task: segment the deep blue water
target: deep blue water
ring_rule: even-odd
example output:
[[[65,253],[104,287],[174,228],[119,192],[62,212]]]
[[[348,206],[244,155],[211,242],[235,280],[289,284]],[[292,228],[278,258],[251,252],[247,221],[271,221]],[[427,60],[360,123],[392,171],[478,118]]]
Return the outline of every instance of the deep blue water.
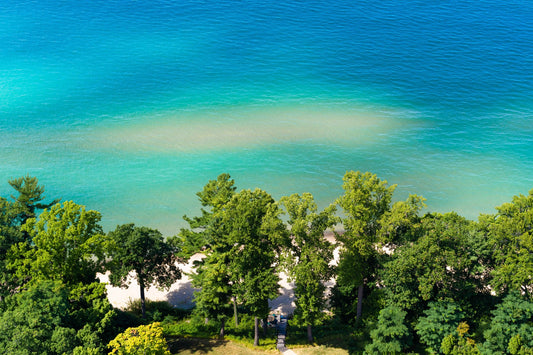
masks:
[[[312,192],[323,207],[341,193],[342,176],[346,170],[372,171],[397,186],[397,200],[415,192],[427,198],[428,210],[445,212],[453,209],[471,218],[533,188],[533,10],[532,1],[452,1],[431,3],[424,1],[294,1],[263,3],[251,1],[35,1],[0,2],[0,196],[11,194],[7,179],[31,173],[46,185],[49,195],[70,199],[102,212],[105,229],[130,221],[159,228],[167,234],[175,233],[183,214],[196,214],[195,192],[221,172],[230,172],[240,188],[262,187],[277,197],[295,192]]]

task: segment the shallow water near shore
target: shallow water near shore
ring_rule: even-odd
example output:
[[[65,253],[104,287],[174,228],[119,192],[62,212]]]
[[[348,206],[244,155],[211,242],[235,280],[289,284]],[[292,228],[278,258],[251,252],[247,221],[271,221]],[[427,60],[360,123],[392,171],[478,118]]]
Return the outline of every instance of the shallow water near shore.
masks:
[[[199,213],[195,193],[223,171],[231,174],[239,188],[264,188],[276,198],[296,192],[312,192],[322,208],[342,193],[342,175],[348,170],[370,171],[398,186],[395,199],[405,199],[410,192],[425,196],[429,211],[455,211],[474,219],[520,193],[527,194],[533,187],[533,45],[533,4],[525,1],[468,1],[456,4],[336,1],[327,5],[317,1],[262,5],[228,1],[201,3],[185,1],[95,1],[84,3],[66,1],[28,1],[0,6],[0,196],[12,194],[6,180],[31,173],[46,186],[49,198],[59,196],[102,212],[105,230],[127,222],[154,227],[171,236],[183,225],[181,215]]]

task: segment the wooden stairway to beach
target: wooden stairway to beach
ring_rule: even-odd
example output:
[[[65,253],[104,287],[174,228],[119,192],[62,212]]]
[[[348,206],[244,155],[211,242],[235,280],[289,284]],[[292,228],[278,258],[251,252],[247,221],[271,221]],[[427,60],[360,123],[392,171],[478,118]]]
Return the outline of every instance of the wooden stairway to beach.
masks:
[[[285,342],[287,329],[287,319],[283,318],[276,324],[277,332],[277,349],[285,355],[296,355],[293,351],[289,349],[285,346]]]

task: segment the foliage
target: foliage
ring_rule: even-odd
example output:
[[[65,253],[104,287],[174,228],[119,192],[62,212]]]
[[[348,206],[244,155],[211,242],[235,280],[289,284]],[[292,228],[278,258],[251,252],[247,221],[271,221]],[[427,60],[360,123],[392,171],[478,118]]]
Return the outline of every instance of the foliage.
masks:
[[[485,270],[479,250],[475,249],[472,241],[483,237],[476,230],[475,224],[454,213],[442,214],[428,214],[421,219],[422,236],[415,242],[406,244],[397,248],[390,261],[384,264],[380,273],[385,289],[388,301],[408,311],[408,317],[412,319],[418,317],[431,301],[438,301],[444,299],[456,299],[462,306],[467,308],[476,306],[476,309],[484,310],[483,303],[490,296],[482,281]]]
[[[457,328],[457,338],[454,334],[450,334],[443,339],[441,346],[441,350],[443,354],[448,355],[476,355],[480,354],[478,347],[472,339],[466,336],[468,332],[469,328],[468,324],[465,322],[461,322]]]
[[[178,240],[173,239],[174,243],[179,243],[182,250],[183,256],[188,257],[209,247],[212,242],[209,227],[213,222],[213,214],[221,210],[224,205],[232,198],[235,193],[236,188],[234,185],[234,181],[229,174],[220,174],[216,180],[211,180],[204,186],[203,190],[196,194],[202,206],[201,211],[201,216],[191,218],[183,216],[184,220],[189,223],[189,229],[181,229]]]
[[[100,225],[101,215],[71,201],[45,203],[44,189],[35,178],[28,176],[8,181],[18,194],[8,199],[0,197],[0,346],[6,353],[79,354],[100,354],[111,339],[127,326],[137,326],[143,322],[164,320],[165,334],[214,337],[226,326],[228,338],[250,345],[252,337],[258,342],[257,320],[269,314],[268,300],[277,296],[280,268],[284,266],[294,286],[297,306],[289,335],[289,344],[304,344],[304,326],[319,344],[341,344],[347,349],[372,353],[397,353],[407,350],[412,330],[417,330],[413,350],[424,344],[430,353],[461,354],[533,354],[533,238],[533,190],[526,196],[515,196],[511,202],[501,205],[493,215],[481,215],[477,224],[454,213],[419,215],[425,200],[413,194],[405,201],[391,202],[395,187],[369,173],[349,172],[344,177],[344,194],[331,206],[319,213],[311,193],[295,194],[281,199],[278,205],[267,192],[258,189],[236,192],[233,180],[225,173],[208,182],[198,196],[202,207],[200,217],[183,217],[190,225],[176,237],[165,240],[157,230],[126,223],[105,236]],[[205,253],[205,258],[195,264],[193,283],[198,289],[192,321],[175,322],[187,313],[162,302],[144,302],[144,289],[154,284],[162,288],[170,286],[181,274],[176,264],[180,256],[188,257],[197,252]],[[128,312],[114,310],[108,301],[104,285],[97,282],[96,274],[111,268],[110,280],[114,285],[125,286],[134,272],[141,289],[141,300],[132,304]],[[339,264],[336,270],[331,267],[332,247],[323,237],[324,231],[341,220],[345,231],[336,235],[341,247]],[[325,317],[324,281],[337,276],[332,303],[337,316],[335,326]],[[240,325],[225,324],[231,311],[231,300],[236,300],[244,312]],[[142,342],[139,328],[131,329],[117,346]],[[360,319],[364,295],[365,317],[353,328],[342,320]],[[267,348],[275,346],[274,330],[270,329]],[[335,205],[342,208],[342,218],[334,217]],[[289,232],[281,218],[283,208],[286,214]],[[140,321],[134,314],[145,313],[149,316]]]
[[[405,324],[405,320],[406,312],[394,306],[389,306],[380,311],[379,315],[377,328],[371,331],[372,343],[365,348],[367,354],[385,353],[390,354],[402,353],[402,351],[410,345],[410,335],[408,327]]]
[[[427,350],[431,353],[438,353],[440,349],[443,339],[450,334],[454,334],[460,322],[464,318],[464,314],[456,302],[451,301],[442,301],[438,302],[431,302],[428,309],[424,312],[425,316],[419,318],[415,329],[420,338],[421,342],[427,346]]]
[[[59,281],[43,280],[30,286],[27,290],[6,299],[4,312],[0,315],[0,348],[5,349],[6,353],[23,353],[56,354],[71,353],[76,348],[92,349],[101,353],[101,340],[105,334],[109,334],[113,313],[108,303],[104,311],[92,310],[94,318],[88,317],[86,313],[90,307],[84,309],[79,306],[80,298]],[[107,302],[107,299],[98,298],[100,302]]]
[[[16,206],[12,202],[0,197],[0,300],[4,297],[15,292],[17,288],[21,283],[12,272],[7,269],[9,261],[8,260],[8,254],[13,245],[26,241],[26,239],[16,222],[17,212]]]
[[[158,322],[147,325],[143,325],[136,328],[129,328],[109,342],[108,346],[111,350],[110,354],[125,355],[135,355],[139,354],[156,355],[170,355],[166,341],[163,335],[163,330]]]
[[[533,355],[533,348],[525,346],[523,343],[522,337],[519,334],[514,335],[509,342],[508,350],[510,354],[525,355]]]
[[[229,267],[228,264],[228,254],[209,253],[196,268],[196,274],[192,274],[193,285],[201,290],[195,292],[194,298],[196,307],[195,312],[207,318],[215,318],[221,322],[221,327],[220,336],[224,337],[224,325],[232,310],[230,299],[232,292]]]
[[[510,290],[517,290],[527,294],[532,297],[531,293],[533,288],[533,189],[528,196],[521,195],[514,196],[511,203],[506,203],[497,208],[497,214],[481,216],[480,222],[486,231],[488,238],[492,244],[495,267],[492,273],[493,277],[492,286],[499,295],[504,294]]]
[[[269,194],[259,189],[253,190],[243,190],[232,197],[230,201],[214,214],[214,223],[212,228],[213,242],[212,250],[216,257],[227,257],[228,269],[234,287],[232,292],[237,295],[256,317],[265,318],[269,312],[268,299],[277,297],[279,277],[276,270],[282,246],[287,244],[287,234],[285,226],[279,217],[280,211],[277,205]],[[256,320],[256,343],[258,343],[258,325]]]
[[[220,214],[223,208],[235,194],[234,182],[228,174],[220,174],[216,180],[210,180],[204,187],[202,191],[197,193],[202,206],[201,216],[192,218],[184,216],[185,220],[189,223],[190,229],[182,229],[180,233],[181,243],[185,255],[189,256],[202,250],[205,256],[202,260],[195,262],[195,273],[191,273],[192,282],[199,290],[195,294],[196,313],[208,318],[214,318],[221,322],[220,337],[224,336],[225,321],[230,312],[230,298],[235,292],[232,286],[230,261],[232,257],[228,250],[228,246],[223,234],[214,229],[215,213]]]
[[[177,250],[170,244],[166,242],[159,231],[145,227],[135,227],[134,224],[125,224],[119,226],[113,231],[108,234],[115,243],[116,247],[113,254],[113,262],[111,268],[110,281],[112,285],[123,287],[128,286],[128,277],[131,271],[134,271],[136,280],[139,285],[143,319],[145,316],[145,299],[144,290],[149,287],[154,283],[161,288],[169,288],[175,281],[181,277],[181,273],[177,265],[178,259],[177,255]]]
[[[102,233],[102,229],[99,223],[101,216],[98,212],[91,210],[87,211],[84,206],[79,205],[71,201],[67,201],[62,204],[57,204],[42,212],[38,220],[31,218],[21,228],[32,236],[32,246],[22,243],[17,244],[13,250],[13,262],[11,266],[18,273],[34,279],[42,279],[59,280],[66,284],[76,284],[80,282],[88,284],[96,281],[96,274],[105,272],[107,265],[106,261],[111,245],[109,238]]]
[[[44,187],[39,185],[37,178],[28,176],[15,179],[9,180],[9,184],[18,192],[18,196],[11,195],[12,202],[0,196],[0,300],[4,297],[15,292],[28,281],[29,275],[22,273],[15,273],[8,269],[9,265],[13,260],[11,256],[11,248],[20,243],[26,243],[27,248],[32,242],[29,233],[20,229],[20,226],[25,223],[28,219],[36,217],[36,211],[49,207],[59,201],[59,198],[47,204],[41,202],[44,198]]]
[[[36,285],[27,291],[10,297],[6,299],[6,309],[0,316],[0,347],[7,353],[28,353],[33,352],[41,354],[49,354],[53,353],[52,349],[66,346],[63,342],[64,338],[59,335],[66,333],[63,331],[68,313],[68,290],[59,282],[48,281]]]
[[[45,199],[44,192],[45,191],[44,186],[38,184],[38,178],[27,175],[27,176],[9,180],[8,183],[18,192],[18,196],[11,195],[12,198],[17,209],[17,215],[15,219],[19,225],[24,224],[28,219],[37,217],[36,211],[46,209],[58,203],[61,199],[56,199],[48,203],[40,203]]]
[[[335,220],[333,216],[334,205],[321,213],[317,213],[317,207],[311,194],[305,193],[301,195],[294,194],[288,197],[283,197],[279,203],[285,208],[289,217],[290,232],[292,236],[292,241],[287,264],[289,279],[295,283],[296,309],[295,316],[302,320],[301,323],[308,326],[308,341],[313,342],[311,326],[315,325],[323,314],[326,302],[324,295],[325,289],[324,282],[328,281],[333,275],[333,270],[329,263],[333,258],[333,246],[323,237],[326,229],[333,227]]]
[[[517,343],[523,344],[525,348],[533,348],[533,302],[521,296],[515,291],[508,294],[493,312],[493,316],[490,328],[484,333],[486,341],[483,345],[483,351],[490,354],[501,353],[506,351],[513,337],[519,335],[521,338],[513,340],[513,347],[517,349]]]
[[[89,284],[81,284],[70,286],[69,293],[69,302],[70,306],[69,313],[69,320],[68,324],[76,329],[82,329],[78,336],[83,336],[87,341],[99,346],[101,341],[107,342],[108,338],[115,332],[116,322],[115,318],[117,313],[108,301],[105,284],[97,282]]]
[[[174,307],[167,301],[157,301],[146,299],[145,302],[146,317],[145,322],[153,322],[151,321],[159,322],[168,317],[179,319],[186,317],[191,313],[191,310],[183,309]],[[131,300],[130,298],[123,310],[133,316],[141,318],[142,316],[142,304],[140,299]],[[140,319],[136,320],[140,322]]]
[[[370,173],[364,173],[351,171],[346,173],[343,179],[344,194],[335,201],[344,210],[343,226],[345,231],[336,237],[342,244],[337,273],[337,283],[339,291],[345,295],[355,294],[353,290],[357,289],[357,299],[356,318],[360,319],[362,312],[362,308],[364,284],[373,280],[377,267],[378,252],[375,247],[381,227],[381,219],[390,209],[392,196],[396,186],[387,186],[387,182],[380,180],[377,176]],[[347,305],[353,309],[353,300],[349,300],[352,306]]]
[[[381,228],[379,231],[379,242],[393,247],[416,241],[422,235],[423,231],[422,219],[419,215],[420,211],[424,208],[426,199],[417,195],[409,195],[406,201],[399,201],[394,203],[390,209],[385,212],[381,218]]]

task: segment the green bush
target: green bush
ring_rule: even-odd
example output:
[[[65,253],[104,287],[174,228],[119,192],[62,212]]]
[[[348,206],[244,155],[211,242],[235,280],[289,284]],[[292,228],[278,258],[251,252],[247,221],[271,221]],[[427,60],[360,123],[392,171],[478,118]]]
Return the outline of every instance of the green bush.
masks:
[[[164,320],[168,316],[177,317],[178,319],[182,319],[188,316],[191,311],[174,307],[167,301],[153,301],[147,299],[145,304],[146,308],[146,316],[145,323],[160,322]],[[132,300],[130,299],[125,308],[124,311],[128,312],[140,318],[142,315],[141,304],[141,300],[139,299]]]
[[[205,337],[210,338],[216,336],[218,333],[218,327],[212,322],[205,323],[205,321],[200,321],[197,319],[188,319],[180,320],[176,321],[175,318],[169,318],[171,317],[165,319],[165,320],[162,324],[165,336],[174,336],[187,337],[191,336],[198,337]]]

